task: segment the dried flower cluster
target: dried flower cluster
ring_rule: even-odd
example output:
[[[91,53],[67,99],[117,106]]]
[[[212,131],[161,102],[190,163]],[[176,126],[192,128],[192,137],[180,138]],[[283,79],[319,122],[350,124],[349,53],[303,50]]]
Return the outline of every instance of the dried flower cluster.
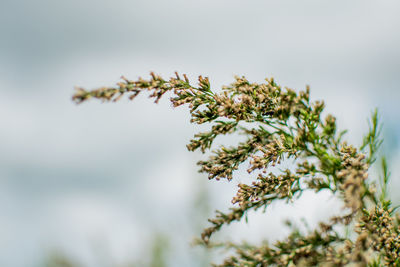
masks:
[[[252,184],[239,184],[237,193],[232,200],[233,206],[228,213],[217,211],[215,218],[208,220],[212,225],[201,234],[204,244],[211,246],[210,237],[223,226],[242,219],[248,211],[264,208],[274,201],[279,200],[295,199],[305,191],[315,191],[328,190],[342,199],[344,204],[343,213],[332,217],[329,223],[321,223],[319,228],[309,233],[303,233],[294,227],[289,237],[272,245],[264,244],[257,247],[246,244],[240,245],[225,243],[226,246],[234,250],[234,254],[223,262],[221,266],[400,266],[400,233],[399,222],[386,195],[386,186],[388,182],[388,172],[384,160],[381,192],[377,193],[373,184],[368,181],[368,169],[375,160],[380,143],[377,112],[373,113],[369,133],[365,136],[363,145],[358,149],[342,141],[343,132],[337,133],[336,120],[331,114],[323,118],[324,102],[310,102],[309,88],[298,93],[291,89],[281,87],[272,79],[266,79],[265,83],[251,83],[243,77],[235,77],[235,82],[222,88],[221,92],[212,91],[208,78],[199,77],[197,86],[191,85],[186,75],[173,77],[168,80],[152,73],[149,80],[140,79],[132,81],[125,78],[115,87],[106,87],[91,91],[79,88],[73,98],[75,102],[80,103],[91,98],[96,98],[106,101],[116,101],[126,94],[131,100],[144,91],[150,91],[150,96],[157,102],[167,91],[172,93],[171,101],[174,107],[188,104],[191,115],[191,122],[198,124],[210,123],[211,127],[210,131],[196,134],[187,146],[190,151],[199,150],[203,153],[211,149],[214,141],[217,136],[239,132],[247,136],[247,140],[231,147],[222,146],[212,151],[212,155],[206,160],[198,162],[201,172],[207,173],[209,179],[232,179],[235,172],[243,163],[247,162],[249,175],[254,177]],[[295,169],[276,172],[267,171],[271,168],[290,158],[295,162]],[[349,237],[338,234],[337,225],[342,225],[353,229],[353,235]]]

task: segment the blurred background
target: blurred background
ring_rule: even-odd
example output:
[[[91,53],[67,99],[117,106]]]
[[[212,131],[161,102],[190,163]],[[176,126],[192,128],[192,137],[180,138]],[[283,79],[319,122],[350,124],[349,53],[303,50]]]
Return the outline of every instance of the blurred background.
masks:
[[[214,88],[231,83],[234,75],[244,75],[251,81],[262,82],[264,78],[273,76],[279,84],[300,90],[311,84],[312,100],[324,99],[329,113],[336,114],[340,129],[350,129],[346,139],[358,146],[367,128],[367,119],[375,107],[379,108],[384,127],[385,143],[383,149],[388,156],[392,174],[391,192],[395,201],[399,202],[400,177],[400,28],[400,1],[341,0],[263,1],[120,0],[106,1],[82,0],[56,1],[1,0],[0,8],[0,266],[207,266],[210,259],[219,260],[215,254],[190,245],[216,209],[227,211],[238,182],[245,181],[239,174],[230,183],[223,181],[208,181],[205,175],[198,174],[195,163],[203,156],[187,151],[185,145],[199,128],[189,124],[189,114],[186,108],[173,110],[167,98],[155,105],[143,95],[132,103],[125,99],[115,104],[92,101],[77,106],[71,101],[74,85],[89,88],[115,84],[121,75],[134,79],[154,71],[168,79],[176,71],[187,74],[194,81],[198,75],[209,76]],[[234,224],[216,236],[222,240],[259,242],[263,239],[273,240],[286,234],[281,221],[289,217],[305,217],[313,224],[341,207],[330,195],[307,195],[291,205],[273,205],[264,213],[251,214],[248,224]]]

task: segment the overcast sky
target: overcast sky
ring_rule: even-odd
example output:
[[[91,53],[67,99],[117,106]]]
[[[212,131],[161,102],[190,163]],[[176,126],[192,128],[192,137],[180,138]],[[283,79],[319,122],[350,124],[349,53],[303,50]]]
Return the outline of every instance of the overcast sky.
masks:
[[[366,120],[372,110],[378,106],[385,125],[387,139],[390,144],[385,149],[393,156],[391,164],[399,166],[398,150],[400,127],[400,2],[396,0],[372,1],[367,0],[243,1],[140,0],[88,1],[13,0],[0,3],[0,199],[0,266],[35,266],[51,247],[58,247],[90,266],[97,266],[93,254],[93,242],[98,239],[107,244],[112,259],[123,261],[136,257],[155,230],[193,233],[193,229],[183,227],[179,222],[186,220],[191,201],[196,199],[195,188],[204,180],[209,186],[213,207],[227,209],[239,177],[230,184],[210,182],[195,173],[195,163],[199,155],[186,152],[185,145],[195,131],[184,108],[173,110],[167,100],[156,106],[142,96],[134,104],[124,100],[117,104],[104,104],[92,102],[77,106],[70,101],[74,86],[94,87],[114,84],[122,74],[133,79],[153,71],[168,77],[175,71],[186,73],[193,79],[199,75],[209,76],[215,88],[232,82],[234,74],[244,75],[253,81],[261,82],[264,78],[273,76],[281,85],[301,90],[309,83],[313,99],[325,99],[327,110],[338,117],[339,128],[350,128],[348,139],[358,145],[367,127]],[[312,217],[322,212],[318,206],[312,206],[310,198],[295,208]],[[191,258],[175,252],[176,258],[170,260],[171,266],[185,266]],[[269,236],[275,238],[280,219],[269,219]],[[192,238],[183,234],[175,245],[184,247]],[[254,227],[262,227],[262,220],[254,220]],[[393,191],[398,190],[400,183],[393,182]],[[398,177],[398,167],[392,173]]]

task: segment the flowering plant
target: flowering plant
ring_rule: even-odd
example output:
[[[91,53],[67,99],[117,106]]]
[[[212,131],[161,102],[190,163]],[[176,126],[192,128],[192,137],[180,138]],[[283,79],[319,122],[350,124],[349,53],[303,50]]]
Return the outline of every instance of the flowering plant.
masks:
[[[303,192],[328,190],[343,200],[343,212],[332,216],[329,222],[321,222],[317,228],[304,234],[295,227],[287,238],[270,245],[266,243],[260,246],[226,243],[225,246],[233,249],[233,254],[217,266],[400,266],[400,215],[395,213],[387,194],[387,186],[389,178],[386,161],[382,158],[382,167],[381,184],[379,189],[368,177],[369,167],[376,161],[378,149],[382,142],[379,136],[380,128],[376,110],[372,115],[369,132],[365,136],[361,147],[357,148],[341,140],[346,131],[338,132],[335,118],[331,115],[322,116],[325,104],[321,101],[310,102],[310,89],[297,93],[293,90],[279,86],[274,79],[266,79],[264,83],[252,83],[243,77],[235,77],[235,81],[229,86],[224,86],[220,92],[212,91],[208,78],[199,77],[197,85],[192,85],[185,74],[182,79],[177,73],[175,77],[166,80],[152,72],[148,80],[140,78],[134,81],[122,77],[122,81],[115,87],[105,87],[89,91],[79,87],[72,99],[78,104],[94,97],[106,101],[117,101],[126,94],[132,101],[140,92],[149,91],[156,104],[167,91],[172,93],[171,101],[174,107],[189,105],[192,123],[211,125],[210,131],[197,133],[187,146],[190,151],[199,150],[203,153],[211,149],[217,136],[240,132],[247,136],[247,140],[231,147],[222,146],[214,150],[212,154],[207,160],[199,161],[200,171],[206,173],[209,179],[224,179],[231,180],[236,170],[247,161],[248,165],[247,172],[254,178],[251,184],[238,184],[238,190],[232,201],[233,207],[226,213],[217,211],[215,217],[209,220],[211,226],[205,229],[201,235],[203,244],[213,246],[210,237],[224,226],[243,219],[248,211],[263,208],[278,200],[296,200]],[[294,163],[292,168],[271,172],[271,167],[278,166],[286,159],[291,159]],[[352,229],[352,235],[342,235],[337,228],[341,225]]]

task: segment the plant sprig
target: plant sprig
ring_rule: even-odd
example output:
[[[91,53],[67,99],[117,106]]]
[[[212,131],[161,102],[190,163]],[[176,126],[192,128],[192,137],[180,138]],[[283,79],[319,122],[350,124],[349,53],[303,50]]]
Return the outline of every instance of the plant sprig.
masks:
[[[386,161],[382,161],[383,171],[381,191],[379,197],[368,182],[368,171],[370,166],[376,159],[378,150],[382,142],[380,138],[381,127],[379,123],[377,109],[372,115],[369,125],[369,130],[359,150],[343,141],[342,137],[346,131],[337,132],[336,118],[331,115],[322,116],[325,104],[321,101],[310,101],[310,89],[297,93],[293,90],[279,86],[274,79],[266,79],[264,83],[252,83],[243,77],[236,77],[231,85],[223,87],[221,92],[212,91],[208,77],[199,77],[197,85],[192,85],[185,74],[182,79],[178,73],[168,80],[152,73],[149,80],[140,78],[134,82],[125,78],[115,87],[105,87],[90,91],[79,87],[72,99],[77,103],[82,103],[93,97],[105,101],[117,101],[126,94],[131,100],[144,91],[150,92],[150,98],[154,98],[156,103],[169,91],[172,95],[170,100],[174,107],[189,105],[192,123],[201,124],[211,124],[210,130],[195,135],[187,146],[190,151],[199,150],[204,153],[211,150],[212,154],[208,159],[199,161],[200,171],[207,174],[209,179],[223,179],[232,180],[238,168],[248,162],[247,171],[254,181],[250,184],[238,183],[238,190],[232,201],[233,206],[228,213],[217,211],[216,217],[209,220],[212,225],[202,232],[203,243],[210,246],[210,237],[224,226],[246,217],[249,211],[268,207],[273,201],[296,199],[305,191],[317,192],[327,190],[342,199],[344,204],[343,213],[333,216],[329,223],[321,223],[319,228],[307,233],[301,233],[298,229],[294,229],[289,237],[271,246],[265,244],[260,247],[226,244],[236,252],[220,266],[343,266],[349,264],[357,264],[361,266],[381,264],[389,266],[398,266],[399,262],[398,255],[400,248],[398,220],[394,220],[394,213],[387,195],[387,185],[389,178]],[[247,136],[247,140],[234,146],[222,146],[215,148],[212,143],[218,136],[230,134],[240,132]],[[278,165],[290,158],[296,163],[294,170],[269,171],[271,167]],[[335,229],[338,224],[353,227],[355,238],[340,235]],[[383,216],[384,222],[380,221],[379,216]]]

